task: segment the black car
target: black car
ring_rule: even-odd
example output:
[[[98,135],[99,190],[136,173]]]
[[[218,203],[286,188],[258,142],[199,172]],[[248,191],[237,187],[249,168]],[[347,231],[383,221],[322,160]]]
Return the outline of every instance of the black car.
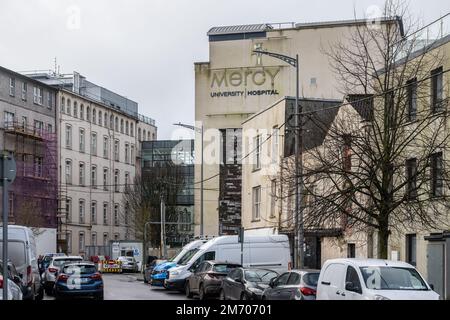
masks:
[[[233,270],[223,279],[220,292],[220,300],[260,300],[265,289],[269,287],[270,280],[278,276],[278,274],[274,271],[266,269],[238,268]]]
[[[144,283],[149,283],[151,280],[151,276],[156,265],[166,260],[157,259],[159,258],[155,256],[149,256],[147,260],[147,262],[145,268],[143,272]]]
[[[291,271],[284,273],[269,283],[269,288],[266,289],[263,294],[263,300],[315,300],[316,296],[317,284],[320,272],[319,270],[291,270]]]

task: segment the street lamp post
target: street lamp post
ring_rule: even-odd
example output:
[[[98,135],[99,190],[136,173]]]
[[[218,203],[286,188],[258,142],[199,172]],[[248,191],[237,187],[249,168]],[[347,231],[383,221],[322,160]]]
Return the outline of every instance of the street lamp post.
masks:
[[[204,130],[203,123],[201,127],[197,127],[180,123],[176,124],[173,125],[178,126],[186,128],[200,133],[201,135],[201,166],[200,187],[201,191],[200,192],[200,236],[203,237],[204,235],[204,203],[203,199],[204,195],[204,154],[203,150],[204,146]]]
[[[296,69],[296,81],[295,112],[295,126],[296,130],[295,141],[295,183],[296,187],[295,196],[295,223],[296,229],[295,242],[296,250],[294,250],[295,262],[296,267],[300,269],[304,267],[304,235],[303,212],[301,207],[303,184],[302,172],[303,170],[302,148],[303,144],[302,137],[302,121],[301,119],[302,107],[299,103],[299,58],[298,53],[295,58],[280,54],[266,51],[267,50],[257,49],[253,51],[253,52],[259,55],[265,55],[284,61]]]

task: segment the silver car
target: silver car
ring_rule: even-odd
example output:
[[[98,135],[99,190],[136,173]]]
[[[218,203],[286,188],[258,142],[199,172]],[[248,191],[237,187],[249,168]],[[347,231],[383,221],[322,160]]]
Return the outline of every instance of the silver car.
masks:
[[[121,262],[121,265],[122,271],[134,272],[138,272],[138,266],[136,261],[134,257],[130,257],[122,256],[117,259]]]
[[[7,294],[8,300],[23,300],[22,283],[22,279],[17,272],[13,264],[9,262],[8,267],[8,292]],[[4,283],[3,280],[3,264],[0,259],[0,300],[4,299],[3,298]]]
[[[74,262],[83,261],[83,258],[80,256],[56,256],[52,258],[52,259],[48,267],[45,271],[43,275],[44,288],[47,295],[51,295],[52,294],[57,275],[59,271],[61,266],[69,262]]]

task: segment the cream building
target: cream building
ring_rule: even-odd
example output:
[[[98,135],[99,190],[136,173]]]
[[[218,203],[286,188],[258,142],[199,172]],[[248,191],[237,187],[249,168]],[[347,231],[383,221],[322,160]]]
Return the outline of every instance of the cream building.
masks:
[[[153,120],[137,113],[137,103],[87,81],[76,72],[74,75],[58,76],[50,74],[35,74],[31,76],[58,88],[57,101],[57,117],[59,176],[59,247],[69,254],[80,254],[88,257],[94,255],[108,254],[109,241],[120,240],[134,240],[133,228],[129,227],[129,212],[123,196],[126,186],[133,183],[135,175],[140,172],[140,142],[156,139],[157,129]]]
[[[305,97],[335,99],[342,99],[328,57],[325,53],[331,44],[339,40],[344,41],[359,26],[369,22],[365,20],[292,24],[269,24],[216,27],[208,31],[210,56],[208,62],[195,62],[195,118],[198,126],[203,126],[204,134],[203,148],[204,152],[204,235],[234,234],[241,225],[241,159],[244,155],[241,148],[242,122],[285,96],[295,94],[296,72],[288,65],[271,57],[253,54],[253,49],[261,49],[294,57],[298,53],[300,57],[300,96]],[[200,190],[195,191],[195,233],[199,234],[201,217]],[[201,134],[196,134],[196,159],[201,159]],[[195,181],[201,181],[200,163],[196,164]],[[397,20],[380,20],[381,24],[402,22]]]

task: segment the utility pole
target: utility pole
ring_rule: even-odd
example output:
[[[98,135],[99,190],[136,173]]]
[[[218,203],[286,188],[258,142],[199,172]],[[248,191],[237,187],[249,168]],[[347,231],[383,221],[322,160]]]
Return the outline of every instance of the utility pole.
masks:
[[[165,232],[165,203],[164,194],[162,194],[161,197],[161,256],[164,260],[166,257],[166,252],[165,237],[166,239]]]

